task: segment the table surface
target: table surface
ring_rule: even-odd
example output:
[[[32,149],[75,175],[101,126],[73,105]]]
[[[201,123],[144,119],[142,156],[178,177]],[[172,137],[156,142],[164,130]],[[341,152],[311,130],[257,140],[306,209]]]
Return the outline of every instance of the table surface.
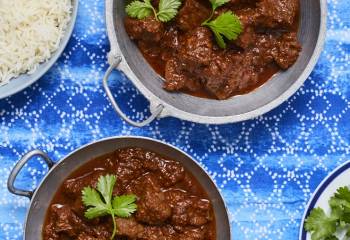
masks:
[[[80,2],[79,13],[74,33],[64,53],[55,66],[38,82],[26,90],[0,102],[0,239],[22,239],[22,229],[29,203],[27,198],[14,196],[7,191],[6,184],[9,173],[16,162],[23,154],[32,149],[43,149],[56,161],[81,145],[109,136],[132,135],[142,135],[162,140],[179,147],[197,159],[209,172],[221,190],[229,207],[234,239],[273,239],[294,240],[298,238],[299,228],[304,209],[313,191],[329,172],[348,159],[350,151],[350,65],[350,4],[348,0],[328,0],[328,29],[326,45],[317,66],[303,87],[290,100],[271,112],[259,118],[241,123],[219,126],[195,124],[173,118],[161,119],[142,129],[134,128],[122,121],[112,109],[102,88],[102,78],[107,66],[106,57],[109,47],[104,20],[104,0],[85,0]],[[136,119],[141,119],[148,115],[147,102],[124,76],[114,71],[112,78],[114,91],[122,103],[122,108]],[[22,172],[17,182],[18,186],[29,189],[36,187],[47,171],[42,164],[33,160]]]

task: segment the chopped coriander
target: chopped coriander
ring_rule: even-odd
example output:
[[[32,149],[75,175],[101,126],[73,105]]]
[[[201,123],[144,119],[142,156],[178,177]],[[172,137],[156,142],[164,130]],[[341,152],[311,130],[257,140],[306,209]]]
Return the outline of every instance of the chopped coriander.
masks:
[[[335,234],[340,229],[346,232],[346,234],[349,238],[350,234],[350,189],[347,187],[340,187],[334,195],[329,201],[331,211],[329,215],[326,214],[323,209],[319,208],[313,209],[308,217],[305,222],[305,230],[311,233],[311,240],[336,240],[338,239]]]

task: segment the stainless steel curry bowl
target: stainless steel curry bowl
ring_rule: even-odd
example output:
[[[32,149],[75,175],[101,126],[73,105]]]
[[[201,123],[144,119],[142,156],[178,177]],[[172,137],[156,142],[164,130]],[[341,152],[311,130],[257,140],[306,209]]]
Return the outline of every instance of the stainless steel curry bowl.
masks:
[[[216,186],[207,173],[188,155],[182,151],[168,144],[152,139],[140,137],[114,137],[101,140],[84,146],[73,152],[57,163],[53,161],[43,152],[39,150],[32,151],[23,156],[16,165],[10,174],[8,181],[8,190],[14,194],[30,198],[31,200],[24,228],[24,240],[35,240],[42,239],[42,230],[47,210],[55,194],[66,178],[75,170],[94,158],[113,151],[120,148],[131,147],[141,147],[161,154],[178,161],[190,172],[193,174],[206,191],[213,205],[215,215],[217,240],[227,240],[231,239],[230,223],[226,206],[222,197]],[[18,174],[26,163],[33,157],[42,157],[50,168],[48,173],[36,190],[32,191],[18,189],[13,185]]]
[[[227,100],[214,100],[195,97],[181,93],[172,93],[168,92],[163,89],[163,81],[165,80],[156,73],[143,57],[135,44],[131,41],[124,28],[125,6],[125,1],[111,0],[106,0],[106,20],[108,35],[111,47],[108,57],[110,66],[103,80],[103,84],[109,98],[113,106],[123,119],[135,126],[143,126],[151,122],[157,117],[162,117],[173,116],[182,119],[194,122],[212,124],[220,124],[237,122],[253,118],[269,111],[278,106],[298,90],[310,74],[314,67],[321,53],[325,38],[326,28],[326,0],[300,0],[300,24],[298,36],[303,48],[298,61],[287,71],[279,73],[262,86],[248,94],[233,97]],[[136,122],[132,121],[121,111],[108,86],[108,78],[110,74],[115,68],[123,72],[150,102],[150,109],[152,114],[148,119],[143,122]]]

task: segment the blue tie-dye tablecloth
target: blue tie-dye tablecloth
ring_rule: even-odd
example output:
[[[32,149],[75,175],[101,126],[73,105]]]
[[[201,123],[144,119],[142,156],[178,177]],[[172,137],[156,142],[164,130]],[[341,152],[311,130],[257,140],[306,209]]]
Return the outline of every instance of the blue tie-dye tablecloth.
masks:
[[[139,135],[152,137],[174,144],[190,154],[206,167],[222,191],[230,211],[234,239],[274,239],[293,240],[297,239],[302,214],[311,194],[327,173],[343,162],[349,160],[350,144],[350,2],[346,0],[328,0],[328,29],[326,46],[316,68],[304,86],[292,98],[277,109],[257,119],[241,123],[221,126],[200,125],[171,118],[156,121],[149,126],[141,129],[134,128],[119,119],[108,102],[102,88],[101,80],[106,69],[106,55],[109,49],[104,20],[104,0],[86,0],[80,2],[79,14],[73,37],[63,55],[55,66],[38,82],[26,90],[12,97],[0,101],[0,239],[21,239],[24,220],[29,202],[26,198],[14,196],[7,191],[6,182],[11,169],[19,158],[27,151],[38,148],[47,152],[53,159],[58,160],[74,149],[84,144],[107,136],[124,135]],[[115,72],[113,77],[115,83],[114,92],[118,93],[123,109],[128,112],[136,119],[140,119],[147,115],[147,102],[123,76]],[[18,180],[18,186],[34,189],[47,170],[33,161],[25,169]]]

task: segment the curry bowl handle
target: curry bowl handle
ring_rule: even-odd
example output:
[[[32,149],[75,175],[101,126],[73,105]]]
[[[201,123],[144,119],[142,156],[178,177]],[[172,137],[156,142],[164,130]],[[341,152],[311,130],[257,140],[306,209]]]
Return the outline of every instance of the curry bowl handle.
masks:
[[[112,54],[112,52],[108,53],[108,58],[110,65],[105,74],[103,80],[103,86],[108,97],[114,109],[121,118],[130,124],[136,127],[143,127],[149,124],[154,120],[160,115],[164,108],[164,106],[160,104],[156,108],[149,117],[145,120],[141,122],[137,122],[132,120],[127,116],[123,112],[120,108],[113,95],[109,87],[108,82],[109,77],[111,73],[114,69],[117,69],[120,64],[122,60],[122,57],[118,55]]]
[[[24,190],[16,188],[14,184],[17,177],[17,176],[27,162],[34,157],[41,157],[45,162],[48,166],[49,170],[50,169],[55,165],[55,162],[49,158],[47,154],[40,150],[33,150],[24,155],[17,163],[10,173],[7,184],[8,190],[12,193],[16,195],[28,197],[30,200],[35,190],[30,191],[28,190]]]

